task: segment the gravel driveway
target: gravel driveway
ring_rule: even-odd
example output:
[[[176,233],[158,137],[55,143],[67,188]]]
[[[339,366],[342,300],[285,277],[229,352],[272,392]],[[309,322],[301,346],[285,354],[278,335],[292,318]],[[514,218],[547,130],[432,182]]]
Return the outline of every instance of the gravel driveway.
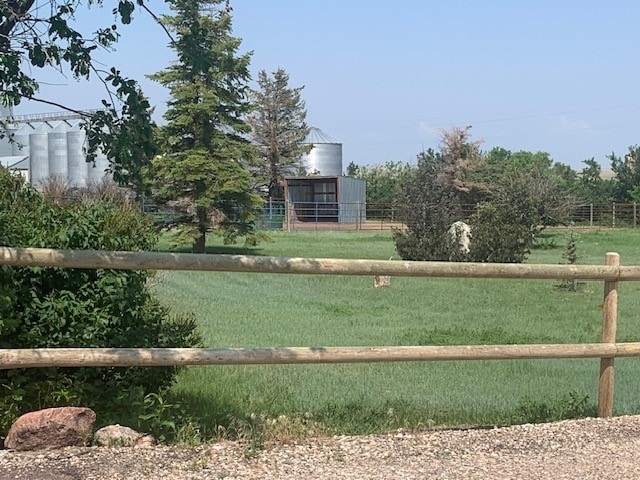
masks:
[[[96,447],[41,453],[20,453],[0,451],[0,479],[22,480],[221,479],[531,479],[640,479],[640,416],[626,416],[609,419],[586,419],[545,424],[486,429],[403,432],[372,436],[312,438],[299,443],[270,445],[254,458],[246,458],[243,444],[228,441],[196,447],[160,447],[132,449]]]

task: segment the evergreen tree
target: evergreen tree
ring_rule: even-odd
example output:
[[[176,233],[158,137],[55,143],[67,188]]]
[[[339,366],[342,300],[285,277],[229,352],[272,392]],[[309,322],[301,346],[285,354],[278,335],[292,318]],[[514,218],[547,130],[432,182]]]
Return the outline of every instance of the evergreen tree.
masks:
[[[301,98],[301,92],[304,87],[292,88],[288,87],[289,75],[282,69],[278,69],[270,76],[263,70],[259,72],[258,79],[259,89],[252,92],[256,109],[247,120],[253,129],[252,137],[259,147],[260,154],[255,166],[259,186],[266,187],[269,198],[284,199],[282,180],[287,174],[295,173],[295,168],[303,154],[310,152],[310,146],[301,144],[310,131],[305,121],[306,115],[305,103]]]
[[[168,122],[160,131],[163,155],[154,158],[152,175],[157,196],[160,200],[177,200],[184,208],[185,217],[179,230],[180,239],[193,242],[193,252],[204,253],[206,231],[213,227],[223,234],[226,242],[233,241],[239,234],[251,238],[256,210],[261,203],[260,197],[251,193],[251,176],[241,163],[253,157],[254,149],[246,137],[251,129],[244,119],[251,109],[248,86],[250,54],[237,55],[241,40],[231,36],[232,26],[229,8],[219,7],[221,0],[167,0],[175,15],[163,17],[163,21],[175,35],[171,45],[177,55],[177,61],[165,69],[149,77],[170,89],[171,99],[164,117]]]

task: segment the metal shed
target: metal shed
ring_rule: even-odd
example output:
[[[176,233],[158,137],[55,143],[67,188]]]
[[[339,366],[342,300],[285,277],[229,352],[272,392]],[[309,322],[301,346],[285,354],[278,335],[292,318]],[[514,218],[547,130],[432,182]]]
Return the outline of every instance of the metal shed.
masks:
[[[284,184],[285,196],[285,201],[288,206],[288,215],[298,221],[305,222],[322,222],[351,223],[364,222],[366,218],[366,181],[345,176],[314,176],[312,177],[297,177],[285,178]]]

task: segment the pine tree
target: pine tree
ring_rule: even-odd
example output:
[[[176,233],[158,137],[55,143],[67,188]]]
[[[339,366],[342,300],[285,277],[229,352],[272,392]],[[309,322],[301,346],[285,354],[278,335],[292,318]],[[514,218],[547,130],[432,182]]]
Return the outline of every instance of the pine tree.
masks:
[[[247,120],[253,129],[252,137],[259,147],[260,154],[255,165],[255,171],[259,186],[266,187],[269,199],[283,199],[282,179],[288,174],[295,173],[295,168],[303,154],[308,153],[311,146],[301,144],[310,131],[305,121],[306,115],[305,103],[301,98],[301,92],[304,87],[292,88],[288,87],[289,75],[282,69],[277,69],[270,77],[263,69],[258,76],[259,89],[252,92],[252,97],[256,106],[255,110]]]
[[[157,195],[162,200],[181,201],[188,219],[179,228],[179,236],[193,242],[193,252],[204,253],[206,232],[213,226],[221,232],[228,243],[240,235],[251,236],[256,211],[261,203],[260,197],[251,193],[251,175],[241,164],[254,156],[255,150],[246,138],[250,128],[244,119],[251,109],[248,83],[250,54],[236,55],[242,40],[231,36],[232,27],[230,9],[218,6],[223,2],[219,0],[167,0],[175,15],[163,17],[163,21],[174,35],[171,45],[178,57],[176,62],[150,77],[168,88],[171,96],[164,118],[169,122],[159,131],[164,154],[154,160],[152,174]]]

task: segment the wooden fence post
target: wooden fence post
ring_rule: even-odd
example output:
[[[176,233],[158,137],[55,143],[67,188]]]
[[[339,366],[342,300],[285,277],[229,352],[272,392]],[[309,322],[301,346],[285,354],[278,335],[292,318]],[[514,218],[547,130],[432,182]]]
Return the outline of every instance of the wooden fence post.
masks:
[[[598,417],[612,417],[613,409],[614,379],[614,365],[615,357],[601,357],[598,398]],[[616,343],[618,291],[618,280],[613,281],[605,281],[604,286],[603,317],[602,343]],[[606,253],[605,265],[610,266],[619,266],[620,262],[620,256],[616,253]]]

